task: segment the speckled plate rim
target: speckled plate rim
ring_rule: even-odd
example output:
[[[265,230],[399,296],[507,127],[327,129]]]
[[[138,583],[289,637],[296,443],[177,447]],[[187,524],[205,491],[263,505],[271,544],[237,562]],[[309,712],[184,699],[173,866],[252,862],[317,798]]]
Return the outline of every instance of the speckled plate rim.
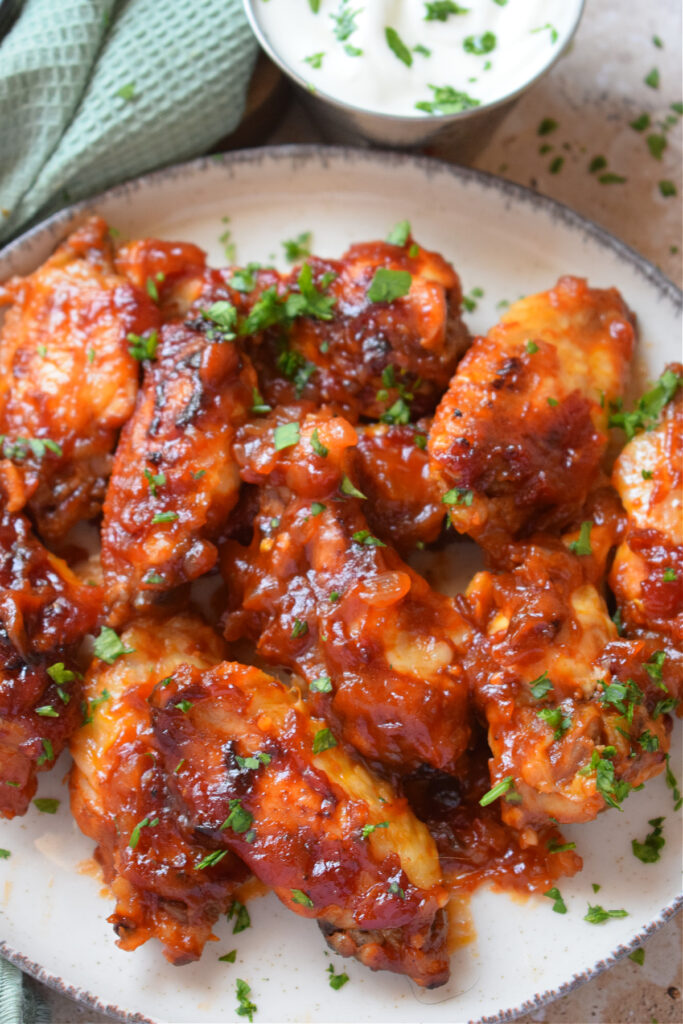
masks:
[[[0,250],[0,270],[24,249],[31,249],[36,240],[48,234],[55,246],[82,215],[95,210],[102,200],[122,198],[138,190],[180,177],[192,178],[218,163],[229,166],[259,164],[264,160],[321,164],[323,173],[328,162],[361,162],[390,168],[410,166],[428,178],[436,174],[446,174],[463,183],[482,187],[498,193],[515,204],[542,210],[555,220],[609,250],[628,265],[664,298],[673,303],[680,316],[683,312],[683,292],[650,261],[605,229],[560,202],[487,172],[451,164],[432,158],[397,152],[322,145],[287,145],[263,147],[207,156],[165,168],[119,184],[104,192],[66,207],[31,228]],[[683,909],[683,894],[679,894],[627,944],[620,944],[604,958],[558,987],[538,993],[518,1006],[500,1010],[497,1014],[480,1017],[467,1024],[502,1024],[539,1009],[599,975],[629,954]],[[0,940],[0,954],[23,971],[58,992],[97,1011],[127,1024],[157,1024],[154,1020],[141,1014],[131,1014],[112,1004],[105,1005],[91,992],[69,984]]]

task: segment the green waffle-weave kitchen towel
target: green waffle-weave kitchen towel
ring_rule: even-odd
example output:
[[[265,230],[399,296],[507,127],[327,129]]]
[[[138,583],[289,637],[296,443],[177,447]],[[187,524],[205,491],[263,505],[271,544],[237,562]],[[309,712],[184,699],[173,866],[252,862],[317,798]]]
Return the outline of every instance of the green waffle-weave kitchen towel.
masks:
[[[0,958],[0,1024],[49,1024],[50,1020],[49,1010],[36,991],[27,982],[21,971],[15,966]]]
[[[257,48],[239,0],[25,0],[21,13],[0,46],[0,241],[7,240],[33,221],[73,201],[148,170],[200,154],[238,125],[243,111],[247,87]]]

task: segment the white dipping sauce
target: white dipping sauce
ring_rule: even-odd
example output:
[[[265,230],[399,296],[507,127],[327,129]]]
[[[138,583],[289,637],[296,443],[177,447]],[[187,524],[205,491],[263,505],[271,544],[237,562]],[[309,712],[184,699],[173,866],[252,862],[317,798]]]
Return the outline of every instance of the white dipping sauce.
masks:
[[[494,102],[516,91],[538,74],[561,50],[574,27],[580,0],[462,0],[461,4],[415,0],[305,0],[251,0],[262,31],[281,60],[307,83],[308,87],[353,106],[379,113],[418,117],[430,112],[442,114]],[[387,39],[387,27],[399,36],[392,49]],[[429,10],[447,15],[445,20],[427,19]],[[450,6],[468,10],[463,13],[447,13]],[[426,102],[432,108],[424,112],[415,105]]]

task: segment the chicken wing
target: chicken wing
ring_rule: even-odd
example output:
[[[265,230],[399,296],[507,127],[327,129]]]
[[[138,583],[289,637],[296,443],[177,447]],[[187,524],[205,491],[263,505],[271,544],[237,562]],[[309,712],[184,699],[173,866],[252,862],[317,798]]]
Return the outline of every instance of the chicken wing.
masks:
[[[179,615],[164,621],[140,618],[120,636],[121,647],[113,650],[109,663],[96,658],[84,683],[88,714],[84,725],[72,740],[71,807],[79,828],[97,843],[95,854],[117,903],[110,920],[118,936],[118,946],[131,951],[154,936],[162,942],[167,960],[178,965],[198,959],[219,915],[227,911],[247,871],[237,858],[229,854],[218,863],[206,859],[211,850],[186,827],[170,802],[166,773],[153,735],[148,698],[155,684],[184,664],[203,669],[218,662],[223,654],[221,641],[201,620],[189,615]]]
[[[444,908],[448,898],[441,881],[439,862],[431,835],[388,784],[375,778],[338,743],[325,720],[313,718],[299,694],[256,668],[225,662],[208,671],[186,665],[176,670],[168,686],[157,686],[152,698],[155,737],[163,756],[169,782],[192,826],[213,847],[213,863],[220,863],[227,852],[236,853],[262,881],[269,885],[290,910],[318,921],[331,946],[342,955],[354,955],[371,968],[406,973],[428,988],[445,983],[448,976]]]
[[[159,313],[151,298],[114,271],[106,223],[94,217],[62,244],[51,258],[29,277],[11,279],[0,291],[0,304],[10,303],[0,338],[0,431],[1,439],[0,484],[8,509],[18,511],[28,503],[43,538],[56,542],[80,519],[93,517],[100,511],[118,430],[133,411],[138,381],[138,364],[129,351],[129,336],[155,330]]]
[[[635,340],[634,318],[616,290],[592,290],[583,279],[563,277],[553,289],[516,302],[486,337],[478,338],[460,364],[434,418],[428,446],[456,530],[470,535],[492,553],[510,537],[542,529],[562,529],[575,519],[595,481],[606,445],[608,407],[622,395]]]
[[[658,650],[654,640],[620,641],[605,604],[580,563],[589,556],[568,552],[561,542],[547,537],[520,546],[518,565],[511,572],[476,574],[466,595],[478,632],[465,661],[477,707],[487,722],[491,761],[491,779],[501,800],[502,819],[520,829],[538,829],[552,818],[559,823],[589,821],[607,806],[618,806],[630,789],[662,771],[671,728],[672,693],[677,692],[683,668],[683,660],[673,650]]]
[[[36,772],[50,769],[80,722],[80,701],[81,677],[75,655],[78,642],[94,625],[100,612],[101,598],[100,590],[83,585],[63,561],[48,552],[33,535],[28,521],[22,515],[13,515],[5,511],[0,518],[0,815],[10,818],[24,813],[37,788]]]
[[[617,551],[610,575],[610,584],[615,594],[623,622],[629,631],[643,629],[651,631],[683,648],[683,366],[676,364],[667,369],[653,390],[641,399],[637,411],[620,418],[631,433],[643,427],[624,448],[614,467],[613,482],[629,515],[626,536]],[[661,412],[661,423],[654,425]]]
[[[237,501],[241,477],[229,450],[236,427],[245,420],[253,402],[256,377],[248,360],[230,338],[231,330],[217,322],[221,318],[212,305],[206,314],[189,323],[169,323],[162,326],[155,360],[146,363],[143,383],[134,414],[124,430],[117,451],[106,499],[102,538],[102,560],[113,624],[124,620],[134,608],[143,609],[172,587],[197,578],[213,567],[218,555],[213,539]]]
[[[456,652],[466,643],[467,626],[450,599],[438,594],[370,530],[363,511],[364,498],[353,481],[356,431],[344,418],[283,407],[263,422],[248,424],[238,435],[234,452],[247,482],[263,481],[252,543],[247,549],[234,542],[227,543],[222,554],[222,570],[229,589],[231,610],[226,623],[226,638],[234,640],[246,635],[256,642],[258,651],[268,662],[294,670],[304,678],[313,694],[315,712],[327,716],[347,742],[368,758],[402,772],[425,762],[452,772],[468,740],[467,692]]]
[[[442,257],[419,247],[408,237],[404,246],[376,242],[354,245],[337,261],[312,258],[284,279],[272,270],[255,273],[252,307],[243,329],[253,336],[248,350],[254,361],[266,402],[274,407],[300,398],[331,405],[354,423],[361,416],[400,424],[433,411],[470,336],[460,316],[461,286],[455,271]]]

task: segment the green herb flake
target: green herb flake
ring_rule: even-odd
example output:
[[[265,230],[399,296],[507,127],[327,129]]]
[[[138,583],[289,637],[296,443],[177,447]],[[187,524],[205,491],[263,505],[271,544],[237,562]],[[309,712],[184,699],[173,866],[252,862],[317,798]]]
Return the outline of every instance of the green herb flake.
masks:
[[[648,86],[653,89],[659,89],[660,81],[660,74],[658,68],[653,68],[644,79],[644,83]]]
[[[311,255],[312,234],[309,230],[301,233],[293,239],[286,240],[282,242],[285,257],[287,261],[293,263],[303,259]]]
[[[547,400],[547,404],[551,407],[556,407],[559,403],[557,399],[553,397],[548,397]]]
[[[267,766],[272,760],[271,756],[266,753],[258,752],[254,755],[250,755],[246,757],[241,757],[240,755],[236,755],[235,759],[238,766],[242,770],[255,770],[262,766]]]
[[[237,269],[233,274],[229,282],[231,287],[242,293],[249,293],[255,289],[257,281],[256,273],[260,268],[260,264],[255,262],[249,262],[246,268]],[[236,321],[236,317],[231,314],[227,314],[229,322],[226,326],[230,329]]]
[[[311,504],[311,515],[316,517],[322,514],[326,509],[326,505],[322,503],[314,500]]]
[[[411,226],[409,220],[402,220],[393,227],[386,239],[387,242],[401,247],[405,246],[411,234]]]
[[[355,486],[351,481],[348,476],[344,475],[340,487],[340,491],[347,496],[356,497],[360,499],[366,500],[366,496],[359,490]]]
[[[451,14],[456,15],[468,13],[470,9],[463,6],[453,0],[434,0],[425,3],[425,21],[436,21],[445,22]]]
[[[598,905],[592,906],[589,904],[587,913],[583,919],[589,923],[594,924],[599,924],[604,922],[611,918],[623,918],[628,916],[628,912],[622,909],[618,910],[605,910],[602,906]]]
[[[600,175],[598,179],[599,183],[603,185],[622,184],[627,181],[626,177],[612,172],[607,172],[607,173]]]
[[[159,817],[149,818],[151,817],[146,817],[134,826],[130,836],[128,845],[131,849],[135,849],[137,847],[140,837],[142,829],[146,827],[153,827],[159,824]]]
[[[628,958],[640,966],[643,966],[645,959],[645,949],[641,947],[628,954]]]
[[[380,823],[372,824],[368,824],[363,826],[361,830],[361,834],[363,839],[368,838],[376,829],[381,828],[389,828],[389,822],[385,821]]]
[[[274,430],[274,441],[275,451],[279,451],[293,446],[299,443],[300,439],[300,425],[297,420],[277,426]]]
[[[545,136],[555,131],[559,126],[558,122],[554,119],[550,117],[547,117],[542,119],[537,128],[537,135],[541,136]]]
[[[310,65],[312,69],[320,69],[325,55],[325,51],[320,51],[303,58],[304,62]]]
[[[332,691],[332,683],[330,677],[326,675],[322,675],[312,681],[309,688],[311,692],[327,693]]]
[[[193,867],[196,871],[203,870],[208,867],[214,866],[220,862],[227,854],[227,850],[220,851],[216,850],[209,854]]]
[[[674,810],[677,811],[683,806],[683,798],[680,791],[677,780],[671,768],[670,760],[670,756],[668,753],[665,758],[666,762],[666,772],[665,777],[667,787],[672,790],[672,796],[674,803]]]
[[[234,949],[229,952],[217,958],[219,962],[235,963],[236,959],[237,951],[238,950]]]
[[[309,630],[308,624],[306,621],[296,618],[292,629],[291,636],[292,639],[297,639],[307,634]]]
[[[57,662],[47,668],[47,674],[55,683],[61,686],[67,685],[75,680],[79,674],[66,668],[64,662]]]
[[[256,415],[263,415],[272,411],[272,407],[266,403],[257,388],[252,388],[252,405],[250,411]]]
[[[651,123],[650,117],[648,113],[644,113],[630,123],[630,127],[635,131],[642,132],[649,128]]]
[[[337,746],[337,741],[328,727],[317,731],[314,737],[313,746],[313,754],[316,755]]]
[[[46,705],[36,708],[36,714],[40,716],[45,717],[58,718],[59,714],[51,705]]]
[[[455,505],[472,506],[474,495],[472,491],[468,489],[455,487],[444,494],[441,500],[442,503],[451,506]]]
[[[412,276],[408,271],[396,270],[380,267],[375,272],[366,296],[370,302],[391,302],[408,294],[412,281]]]
[[[536,699],[543,699],[549,691],[553,689],[553,684],[548,675],[547,670],[538,677],[529,683],[532,695]]]
[[[666,137],[662,134],[657,134],[653,133],[648,135],[646,138],[646,142],[651,155],[656,159],[660,161],[664,152],[668,145]]]
[[[511,775],[504,778],[485,794],[479,801],[480,806],[484,807],[492,803],[505,794],[514,787],[514,779]]]
[[[116,96],[127,102],[132,101],[135,97],[136,85],[134,81],[125,84],[116,91]]]
[[[665,840],[663,834],[663,828],[664,816],[659,818],[651,819],[648,823],[652,829],[641,843],[635,839],[632,840],[632,849],[633,855],[643,863],[653,863],[660,860],[660,850],[665,846]]]
[[[94,642],[93,652],[95,656],[106,663],[111,665],[120,657],[130,653],[134,653],[134,649],[126,647],[115,631],[111,627],[103,626],[99,635]]]
[[[335,24],[334,35],[339,41],[344,42],[358,29],[355,20],[358,14],[361,13],[362,8],[352,11],[347,5],[349,0],[341,0],[340,8],[338,13],[329,15]]]
[[[610,416],[609,427],[619,427],[624,430],[629,441],[639,430],[652,428],[658,420],[664,407],[674,396],[679,387],[683,386],[683,376],[677,374],[668,368],[656,382],[654,386],[639,399],[634,410],[630,413],[616,408]]]
[[[549,843],[547,848],[549,852],[554,854],[573,850],[577,847],[575,842],[559,843],[553,840]]]
[[[385,37],[387,44],[398,59],[408,67],[412,66],[413,60],[412,54],[410,50],[393,27],[387,26],[385,29]]]
[[[155,525],[174,522],[179,519],[179,513],[172,511],[161,512],[156,513],[152,516],[151,525]]]
[[[60,804],[60,800],[53,798],[35,798],[33,802],[38,811],[42,813],[52,814],[56,813]]]
[[[593,521],[583,521],[581,525],[578,539],[569,543],[569,549],[578,556],[587,556],[593,554],[590,538],[591,532],[593,525]]]
[[[154,329],[147,333],[141,336],[131,332],[127,334],[127,340],[129,344],[129,354],[138,361],[152,360],[155,358],[158,344],[158,332]]]
[[[567,908],[559,890],[557,887],[553,887],[542,894],[553,901],[553,905],[552,910],[559,914],[567,914]]]
[[[556,43],[559,37],[558,31],[556,29],[551,23],[547,23],[543,25],[530,30],[531,34],[536,34],[548,30],[550,34],[550,40],[552,44]]]
[[[677,190],[675,185],[672,181],[668,180],[660,180],[658,184],[660,194],[665,198],[677,195]]]
[[[554,729],[554,740],[557,741],[571,728],[572,721],[570,716],[565,716],[561,706],[554,708],[544,708],[537,712],[537,717]]]
[[[328,457],[329,449],[320,442],[317,426],[311,434],[310,443],[311,447],[315,454],[321,457]]]
[[[356,543],[362,546],[385,547],[386,545],[376,537],[371,534],[369,530],[361,530],[353,533],[352,540]]]
[[[465,38],[463,42],[463,47],[466,53],[479,56],[490,53],[496,47],[497,41],[496,35],[492,31],[487,31],[478,36],[471,35]]]
[[[420,101],[415,104],[416,109],[432,114],[438,114],[449,115],[480,106],[480,100],[473,98],[466,93],[455,89],[450,86],[437,86],[430,84],[429,87],[434,93],[432,100]]]
[[[243,979],[237,979],[236,984],[236,996],[238,1001],[238,1005],[236,1011],[239,1016],[247,1017],[250,1022],[253,1022],[253,1015],[258,1009],[256,1004],[249,998],[251,993],[251,988]]]
[[[291,890],[291,897],[293,902],[304,907],[311,908],[314,906],[313,900],[301,889],[295,888]]]
[[[589,173],[596,173],[604,169],[607,165],[607,161],[605,157],[601,155],[596,155],[591,161],[588,168]]]
[[[530,339],[525,342],[525,352],[530,355],[537,353],[539,349],[537,343]]]
[[[36,762],[39,767],[46,763],[48,761],[54,760],[54,753],[53,746],[50,740],[42,737],[41,742],[43,749]]]
[[[227,920],[234,920],[233,930],[233,934],[237,934],[249,928],[251,924],[249,912],[244,904],[234,900],[226,914]]]
[[[239,799],[230,799],[229,804],[230,812],[225,820],[221,825],[219,830],[222,831],[229,828],[237,834],[243,834],[249,830],[253,822],[253,817],[251,813],[243,807]]]
[[[0,859],[7,859],[11,856],[11,852],[8,850],[4,848],[0,848]]]
[[[184,715],[193,707],[192,701],[186,699],[182,699],[173,705],[176,709],[180,710]]]
[[[332,989],[338,990],[344,986],[349,980],[348,975],[344,972],[336,974],[333,966],[331,963],[326,970],[330,975],[329,980],[329,984]]]

